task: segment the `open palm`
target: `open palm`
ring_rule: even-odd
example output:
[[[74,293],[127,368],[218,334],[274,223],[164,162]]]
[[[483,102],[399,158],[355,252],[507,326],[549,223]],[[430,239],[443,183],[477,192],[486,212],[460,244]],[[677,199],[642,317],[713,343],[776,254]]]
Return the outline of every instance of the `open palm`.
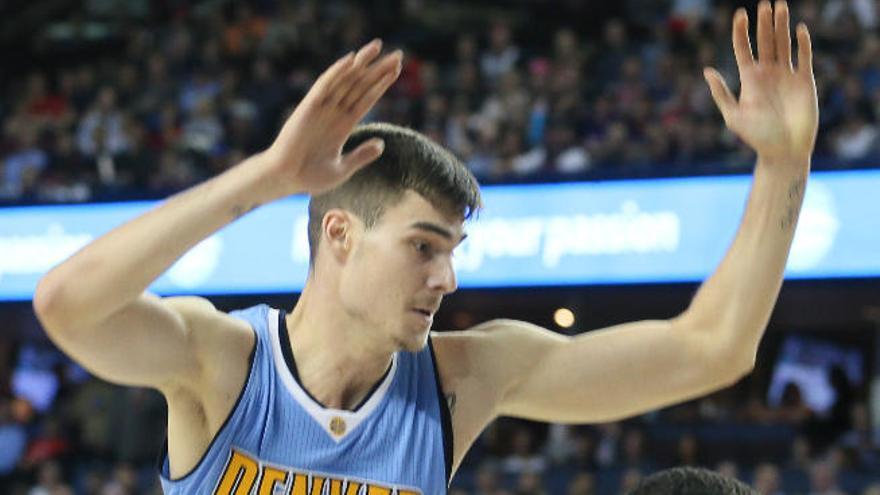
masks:
[[[788,4],[779,0],[772,9],[768,0],[763,0],[758,7],[757,39],[758,61],[753,57],[748,34],[748,18],[744,9],[739,9],[733,17],[733,46],[741,81],[741,92],[737,101],[716,69],[707,68],[704,73],[712,95],[728,127],[756,151],[760,156],[769,157],[810,156],[814,147],[818,121],[818,106],[812,66],[812,55],[809,34],[805,25],[801,24],[797,26],[798,68],[792,67]]]
[[[343,156],[342,151],[343,146],[356,125],[400,75],[402,55],[399,50],[380,58],[382,41],[374,40],[363,47],[356,53],[350,53],[337,61],[321,75],[285,123],[276,139],[266,153],[276,165],[278,180],[284,183],[288,193],[302,192],[316,194],[331,189],[380,156],[384,148],[381,140],[370,140]]]

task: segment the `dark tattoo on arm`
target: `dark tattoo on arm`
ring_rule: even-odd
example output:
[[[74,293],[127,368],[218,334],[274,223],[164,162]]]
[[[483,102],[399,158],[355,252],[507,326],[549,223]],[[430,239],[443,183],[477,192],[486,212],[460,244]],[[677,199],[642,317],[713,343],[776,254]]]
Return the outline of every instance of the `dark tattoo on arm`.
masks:
[[[260,206],[260,203],[255,203],[248,206],[241,204],[237,204],[232,207],[231,212],[234,220],[238,219]]]
[[[454,412],[457,398],[455,393],[451,393],[447,395],[446,394],[446,399],[448,407],[451,416]]]
[[[780,227],[783,231],[793,228],[796,223],[805,189],[805,185],[806,181],[804,177],[799,177],[790,184],[788,191],[788,203],[784,214],[780,221]]]

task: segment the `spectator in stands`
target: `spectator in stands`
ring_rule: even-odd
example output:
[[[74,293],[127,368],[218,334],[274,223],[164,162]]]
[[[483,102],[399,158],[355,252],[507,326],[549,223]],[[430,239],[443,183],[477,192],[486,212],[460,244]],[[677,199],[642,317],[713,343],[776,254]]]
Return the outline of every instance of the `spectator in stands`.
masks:
[[[809,440],[806,436],[798,435],[791,444],[791,455],[787,467],[801,471],[805,473],[809,472],[811,467],[812,462],[811,458],[812,452]]]
[[[628,493],[636,489],[640,484],[644,478],[644,473],[636,468],[628,468],[622,472],[620,480],[620,486],[619,493]]]
[[[83,202],[88,200],[92,197],[93,185],[96,181],[95,172],[89,161],[79,153],[76,147],[73,131],[63,130],[55,134],[53,146],[49,150],[49,168],[40,178],[38,193],[38,199],[42,202]]]
[[[851,406],[851,421],[852,427],[838,438],[838,444],[852,453],[854,465],[865,472],[880,472],[880,429],[872,426],[867,405],[863,402],[857,402]]]
[[[70,452],[71,446],[62,429],[62,423],[59,417],[48,416],[43,419],[37,434],[34,434],[20,462],[22,467],[26,469],[54,460],[61,460],[61,458]]]
[[[11,484],[14,478],[14,471],[23,455],[27,444],[27,433],[24,425],[13,417],[12,406],[12,400],[0,396],[0,486]]]
[[[862,159],[872,154],[876,154],[880,144],[878,128],[865,117],[866,110],[860,110],[846,115],[840,128],[833,134],[832,141],[835,155],[845,160],[853,160]]]
[[[111,460],[116,441],[114,428],[121,414],[125,414],[124,407],[120,400],[120,389],[108,383],[95,379],[87,382],[77,389],[69,399],[68,403],[61,406],[73,428],[78,440],[79,451],[92,459],[107,462]]]
[[[567,489],[567,495],[595,495],[595,477],[591,473],[584,471],[575,474],[569,483]]]
[[[552,464],[557,465],[566,464],[573,457],[575,450],[575,445],[576,427],[573,425],[549,424],[547,439],[544,445],[543,454]]]
[[[495,495],[500,488],[499,471],[496,465],[490,462],[483,462],[477,470],[475,477],[475,495]]]
[[[796,426],[803,426],[814,417],[814,413],[803,399],[800,387],[796,382],[789,382],[784,385],[779,405],[775,407],[766,407],[758,396],[752,396],[747,407],[748,415],[751,420],[766,423],[781,423]]]
[[[783,495],[781,488],[781,475],[778,467],[771,463],[763,463],[755,468],[753,485],[755,489],[761,495]]]
[[[627,467],[636,468],[643,472],[649,472],[653,471],[653,465],[649,459],[646,445],[646,439],[644,431],[635,427],[627,429],[623,435],[621,450],[621,461],[622,465]]]
[[[547,460],[537,452],[534,435],[532,431],[526,426],[518,426],[513,433],[511,453],[502,462],[504,472],[511,474],[530,473],[534,473],[539,474],[545,470],[547,466]]]
[[[65,483],[61,467],[56,461],[50,460],[40,465],[37,469],[37,483],[29,490],[28,495],[61,495],[73,493],[70,487]]]
[[[129,145],[127,136],[125,132],[125,117],[117,105],[117,95],[115,89],[110,86],[103,86],[98,94],[90,109],[83,117],[79,124],[77,135],[77,141],[79,150],[83,155],[94,158],[99,158],[105,155],[114,156],[127,149]]]
[[[0,199],[15,199],[21,197],[35,197],[40,174],[48,165],[48,155],[38,141],[38,127],[30,121],[23,120],[12,129],[15,142],[14,151],[5,157],[0,163]]]
[[[691,433],[685,433],[679,440],[676,446],[676,459],[674,464],[680,466],[699,466],[703,465],[700,453],[699,443],[697,437]]]
[[[598,424],[598,436],[596,448],[596,461],[600,468],[605,468],[615,466],[619,463],[619,446],[622,429],[620,423],[616,422]]]
[[[540,472],[532,471],[524,471],[518,476],[516,488],[513,493],[516,495],[548,495],[548,493],[544,487],[544,483]]]
[[[880,483],[872,483],[872,484],[865,488],[863,492],[862,491],[862,495],[880,495]]]
[[[715,470],[719,474],[728,478],[739,479],[739,468],[735,461],[729,459],[725,459],[718,463]]]
[[[489,29],[488,47],[481,53],[480,62],[481,73],[490,86],[495,84],[500,78],[515,67],[520,57],[520,49],[514,44],[510,25],[503,21],[499,20],[492,23]]]
[[[837,468],[830,462],[826,460],[813,462],[810,471],[810,495],[846,495],[839,487],[837,479],[838,473]]]

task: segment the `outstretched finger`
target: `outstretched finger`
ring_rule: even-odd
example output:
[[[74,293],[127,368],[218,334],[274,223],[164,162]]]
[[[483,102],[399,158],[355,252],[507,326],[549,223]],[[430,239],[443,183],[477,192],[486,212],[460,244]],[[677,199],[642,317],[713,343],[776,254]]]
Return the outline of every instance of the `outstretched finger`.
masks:
[[[338,105],[341,100],[349,93],[351,89],[363,75],[369,65],[381,53],[382,43],[380,39],[375,39],[362,47],[356,54],[350,71],[343,77],[339,79],[338,85],[334,86],[329,95],[328,104],[333,105]]]
[[[355,66],[360,67],[367,67],[381,52],[383,41],[378,38],[374,39],[359,50],[355,58]]]
[[[754,59],[752,54],[748,30],[748,17],[745,9],[739,8],[734,15],[732,33],[733,48],[738,67],[742,70],[754,64]]]
[[[344,73],[349,70],[354,60],[354,52],[350,52],[339,59],[320,75],[314,84],[312,90],[322,101],[326,100],[338,80],[342,78]]]
[[[381,82],[390,73],[398,72],[400,69],[402,54],[401,50],[396,50],[375,64],[369,70],[351,89],[339,105],[341,109],[351,110],[360,99],[372,88]]]
[[[376,84],[371,87],[352,107],[350,111],[353,116],[359,121],[370,109],[397,79],[400,73],[398,69],[393,72],[388,73]]]
[[[773,63],[776,59],[776,51],[774,38],[773,19],[773,12],[769,0],[761,0],[758,6],[757,39],[758,51],[758,61],[761,65],[766,62]]]
[[[774,13],[775,40],[777,59],[778,63],[790,69],[792,68],[791,53],[791,45],[789,11],[786,0],[777,0]]]
[[[726,124],[730,127],[737,104],[737,100],[718,71],[712,68],[705,68],[703,73],[713,99],[719,109]]]
[[[807,74],[811,79],[813,76],[812,52],[810,36],[808,29],[804,23],[800,23],[797,27],[798,53],[798,72]]]
[[[374,138],[363,143],[353,150],[342,157],[342,164],[348,174],[352,174],[361,168],[376,160],[384,152],[384,141],[378,138]]]

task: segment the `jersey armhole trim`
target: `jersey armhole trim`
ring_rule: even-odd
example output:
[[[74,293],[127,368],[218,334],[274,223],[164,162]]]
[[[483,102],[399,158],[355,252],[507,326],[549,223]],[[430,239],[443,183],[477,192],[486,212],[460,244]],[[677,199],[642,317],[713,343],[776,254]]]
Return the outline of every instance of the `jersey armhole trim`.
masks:
[[[224,421],[211,440],[208,446],[202,454],[198,462],[185,474],[177,478],[172,478],[170,474],[170,460],[168,456],[168,444],[167,423],[166,426],[166,432],[163,441],[158,460],[158,470],[161,477],[170,482],[179,482],[183,481],[194,473],[202,464],[218,438],[224,430],[234,414],[237,410],[246,391],[252,382],[251,377],[254,369],[256,352],[259,345],[259,336],[257,331],[249,321],[248,325],[254,336],[254,345],[250,352],[248,370],[245,381],[233,406]]]
[[[443,391],[440,379],[440,375],[432,340],[429,335],[428,342],[434,374],[438,403],[441,419],[441,425],[445,464],[446,484],[448,488],[451,481],[451,477],[453,461],[453,434],[450,409]]]

